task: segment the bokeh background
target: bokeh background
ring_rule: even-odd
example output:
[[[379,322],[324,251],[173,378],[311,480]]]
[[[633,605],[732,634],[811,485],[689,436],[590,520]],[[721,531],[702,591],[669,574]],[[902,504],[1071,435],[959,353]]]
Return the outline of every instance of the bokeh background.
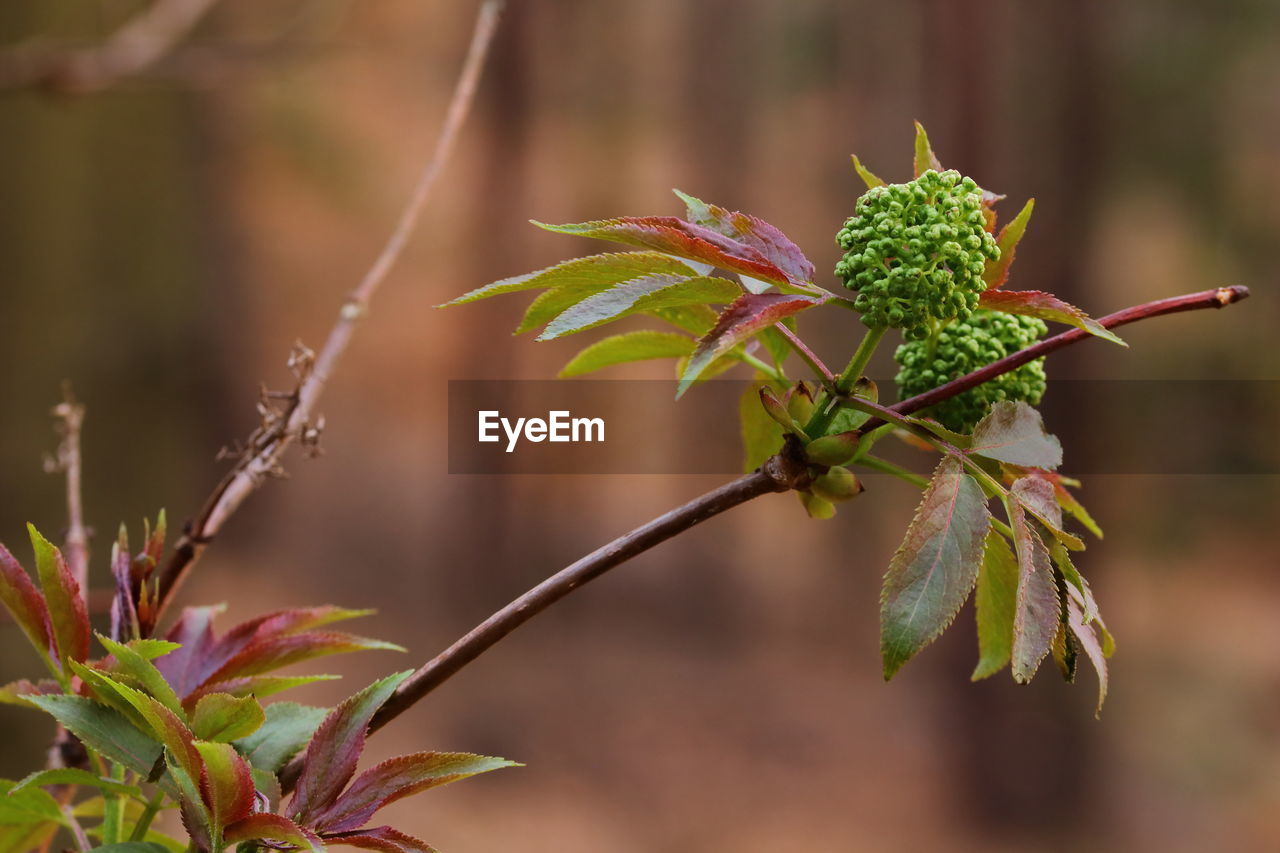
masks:
[[[186,602],[229,601],[226,623],[285,605],[330,602],[381,609],[362,629],[411,649],[331,662],[347,681],[308,688],[301,701],[330,702],[380,673],[421,662],[509,598],[583,552],[719,482],[719,477],[451,476],[446,473],[446,380],[550,377],[582,343],[508,338],[524,304],[517,297],[439,313],[431,306],[476,285],[595,249],[531,229],[525,220],[576,221],[624,213],[678,213],[671,187],[762,216],[790,233],[823,271],[837,258],[832,235],[860,192],[849,152],[890,180],[908,175],[912,119],[924,120],[942,159],[1011,199],[1039,199],[1015,272],[1018,287],[1051,290],[1097,314],[1158,296],[1245,282],[1255,294],[1242,308],[1165,318],[1126,329],[1129,352],[1087,343],[1054,359],[1053,376],[1083,378],[1280,380],[1275,241],[1280,231],[1280,7],[1268,0],[769,2],[765,0],[512,0],[460,150],[418,232],[326,395],[323,458],[291,458],[289,480],[268,484],[229,526],[183,591]],[[528,765],[397,804],[391,822],[451,853],[490,851],[1253,850],[1280,848],[1280,482],[1245,469],[1228,475],[1092,476],[1083,494],[1109,536],[1081,557],[1120,644],[1108,707],[1094,720],[1092,675],[1070,688],[1049,668],[1027,689],[1000,678],[969,684],[975,653],[970,613],[887,686],[877,672],[877,582],[917,496],[885,479],[831,523],[811,523],[789,495],[760,500],[643,556],[535,620],[373,739],[369,759],[417,748],[464,749],[516,758]],[[175,523],[195,510],[221,474],[215,452],[252,429],[258,383],[285,388],[290,344],[320,344],[341,299],[376,255],[431,143],[470,33],[473,1],[225,0],[167,60],[109,91],[77,97],[20,89],[0,93],[0,537],[21,554],[25,520],[55,532],[64,521],[60,481],[41,472],[42,454],[54,446],[48,413],[67,377],[87,404],[86,495],[100,585],[110,532],[166,506]],[[1172,454],[1215,441],[1223,412],[1187,402],[1166,429],[1130,435],[1123,407],[1090,407],[1085,383],[1063,383],[1050,426],[1068,439],[1068,470],[1116,441]],[[94,42],[141,7],[131,0],[10,0],[0,5],[0,41]],[[0,707],[0,775],[20,777],[39,761],[51,727],[31,712]],[[844,359],[856,332],[846,315],[806,320],[805,333],[832,362]],[[0,681],[30,673],[35,663],[13,626],[0,626]],[[1274,442],[1277,386],[1258,383],[1250,440]],[[661,379],[666,369],[649,364],[614,375]],[[636,410],[661,434],[670,414]]]

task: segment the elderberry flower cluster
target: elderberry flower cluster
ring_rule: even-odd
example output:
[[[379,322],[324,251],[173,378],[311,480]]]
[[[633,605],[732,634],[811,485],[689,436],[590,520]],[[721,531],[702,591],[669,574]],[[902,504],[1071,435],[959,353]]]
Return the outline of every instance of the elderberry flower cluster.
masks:
[[[896,378],[901,400],[923,393],[1024,348],[1046,333],[1046,323],[1036,318],[978,309],[965,320],[953,321],[940,330],[933,341],[910,341],[899,346],[894,357],[900,368]],[[1038,359],[937,404],[925,413],[953,431],[968,433],[987,414],[994,403],[1006,400],[1039,404],[1045,390],[1046,378],[1043,359]]]
[[[901,329],[908,340],[924,340],[939,321],[967,317],[975,308],[984,284],[982,277],[986,262],[997,260],[1001,254],[992,235],[986,231],[981,190],[973,180],[956,172],[928,170],[911,182],[873,187],[858,200],[855,215],[847,220],[837,235],[837,244],[846,251],[834,270],[845,286],[857,292],[855,305],[867,327]]]

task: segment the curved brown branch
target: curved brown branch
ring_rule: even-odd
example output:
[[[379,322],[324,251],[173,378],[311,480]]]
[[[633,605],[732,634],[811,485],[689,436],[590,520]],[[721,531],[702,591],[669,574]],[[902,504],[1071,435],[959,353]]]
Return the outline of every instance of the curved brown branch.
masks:
[[[346,299],[323,347],[314,358],[306,351],[298,370],[299,384],[281,412],[270,412],[268,420],[252,437],[236,463],[211,494],[198,516],[190,522],[159,576],[159,608],[164,607],[211,540],[262,482],[280,471],[283,454],[293,443],[316,433],[319,427],[313,424],[317,402],[378,289],[399,258],[450,155],[470,108],[496,28],[503,0],[486,0],[480,8],[470,46],[436,144],[386,245],[362,280]]]
[[[911,414],[950,398],[1057,350],[1090,337],[1090,333],[1082,329],[1073,329],[1045,339],[971,373],[926,392],[888,407],[900,414]],[[1208,308],[1222,308],[1249,297],[1249,289],[1243,286],[1232,286],[1173,297],[1133,306],[1103,317],[1097,321],[1104,327],[1110,329],[1158,316]],[[883,424],[882,420],[874,418],[860,428],[863,433]]]
[[[410,676],[374,718],[371,729],[381,728],[528,620],[592,579],[714,515],[765,494],[792,489],[804,474],[805,464],[789,443],[782,453],[770,459],[762,468],[678,507],[585,556],[502,608]],[[1088,332],[1073,330],[1048,339],[932,391],[887,408],[905,415],[960,393],[1041,356],[1089,337]],[[1248,297],[1248,288],[1231,286],[1138,305],[1100,319],[1107,329],[1166,314],[1208,308],[1220,308]],[[280,775],[286,792],[291,789],[301,768],[301,759],[295,759]],[[875,424],[867,423],[862,429],[873,428]]]
[[[730,482],[687,503],[610,542],[546,579],[486,619],[406,680],[372,720],[371,731],[382,727],[528,620],[590,581],[630,559],[710,518],[765,494],[788,491],[804,468],[803,463],[787,462],[776,456],[772,464]],[[281,781],[286,791],[292,789],[302,765],[296,760],[281,772]]]
[[[91,47],[71,49],[36,45],[15,49],[0,57],[0,88],[18,88],[30,86],[45,86],[60,91],[81,93],[103,89],[121,80],[135,75],[162,59],[191,31],[215,4],[218,0],[156,0],[149,7],[128,21],[101,44]]]

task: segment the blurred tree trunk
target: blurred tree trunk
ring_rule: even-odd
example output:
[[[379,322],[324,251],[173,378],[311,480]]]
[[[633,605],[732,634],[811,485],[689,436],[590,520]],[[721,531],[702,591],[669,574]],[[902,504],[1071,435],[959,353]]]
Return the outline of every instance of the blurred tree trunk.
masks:
[[[108,538],[122,520],[137,532],[142,518],[166,506],[177,516],[198,501],[219,435],[229,435],[222,420],[224,375],[215,335],[193,337],[190,330],[213,330],[235,283],[222,279],[216,301],[209,285],[224,257],[209,240],[222,210],[209,194],[219,182],[209,177],[219,162],[198,132],[203,101],[189,93],[132,87],[85,98],[59,98],[40,92],[0,92],[0,247],[5,285],[0,286],[0,364],[0,395],[6,409],[0,424],[0,539],[21,556],[28,518],[52,538],[61,537],[66,518],[62,481],[42,473],[42,454],[55,446],[48,409],[60,399],[60,383],[68,378],[89,408],[84,437],[86,520],[95,531],[91,576],[101,585]],[[36,36],[54,24],[92,34],[104,26],[96,6],[70,9],[59,3],[0,3],[0,44]],[[26,772],[41,759],[48,723],[33,715],[13,715],[12,726],[31,726],[31,737],[9,730],[0,775]],[[0,682],[33,674],[34,657],[1,625]]]
[[[1023,262],[1016,271],[1016,288],[1047,290],[1078,303],[1088,212],[1096,202],[1097,177],[1096,26],[1091,2],[1060,2],[1025,13],[1021,24],[1038,29],[1024,43],[1043,43],[1054,55],[1052,78],[1038,80],[1035,92],[1021,92],[1018,80],[1002,79],[996,66],[995,34],[998,14],[1009,14],[1009,7],[984,0],[963,3],[923,0],[926,124],[945,165],[975,176],[998,192],[1010,190],[997,179],[1012,172],[1030,176],[1036,191],[1052,202],[1038,207],[1033,225],[1039,264]],[[1086,728],[1092,723],[1081,702],[1064,702],[1060,685],[1042,683],[1059,678],[1051,661],[1043,668],[1032,691],[1015,687],[1005,672],[978,686],[953,676],[974,665],[972,640],[948,643],[951,660],[945,662],[945,714],[953,730],[947,739],[961,809],[984,838],[1082,839],[1090,836],[1094,810],[1088,779],[1097,777],[1095,754]],[[1045,110],[1045,126],[1019,168],[993,161],[1001,128],[1015,123],[1000,119],[995,97],[1011,88],[1020,107]],[[1029,193],[1016,191],[1000,210],[1007,222]],[[1091,690],[1091,675],[1083,675],[1077,690]],[[1066,394],[1073,383],[1054,385],[1053,395]],[[1068,426],[1055,420],[1053,429],[1066,432]]]

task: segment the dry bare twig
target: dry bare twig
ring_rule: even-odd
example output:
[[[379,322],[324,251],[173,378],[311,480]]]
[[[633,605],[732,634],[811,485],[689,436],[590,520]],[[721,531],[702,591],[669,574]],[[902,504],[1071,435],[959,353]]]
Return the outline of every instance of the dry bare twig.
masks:
[[[91,47],[69,48],[35,44],[12,49],[0,57],[0,88],[22,88],[32,86],[45,86],[57,91],[80,93],[101,90],[143,71],[171,52],[178,43],[192,31],[219,0],[157,0],[124,24],[102,43]]]
[[[265,397],[261,410],[265,419],[242,450],[235,465],[219,483],[196,518],[190,521],[159,576],[159,605],[162,610],[210,542],[245,501],[268,478],[282,472],[281,457],[296,440],[313,445],[322,421],[314,419],[317,402],[377,291],[401,255],[449,157],[467,117],[497,26],[504,0],[485,0],[478,13],[468,52],[434,148],[393,231],[379,256],[341,307],[338,317],[318,355],[296,347],[289,363],[298,381],[295,390],[283,397],[283,404],[277,407]]]

